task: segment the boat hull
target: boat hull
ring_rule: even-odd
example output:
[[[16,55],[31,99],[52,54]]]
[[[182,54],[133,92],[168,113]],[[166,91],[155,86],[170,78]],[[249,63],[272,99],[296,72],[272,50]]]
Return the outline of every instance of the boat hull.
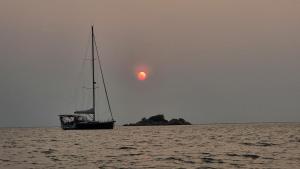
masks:
[[[88,122],[80,122],[73,125],[67,125],[63,124],[61,125],[62,129],[67,130],[87,130],[104,129],[113,129],[114,127],[114,125],[115,121],[103,122],[95,121],[92,121]]]

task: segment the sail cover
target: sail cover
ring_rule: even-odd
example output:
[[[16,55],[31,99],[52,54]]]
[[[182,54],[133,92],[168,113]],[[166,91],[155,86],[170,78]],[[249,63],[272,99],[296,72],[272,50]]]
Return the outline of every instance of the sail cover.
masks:
[[[73,113],[78,114],[95,114],[95,112],[94,108],[89,109],[85,110],[76,111]]]

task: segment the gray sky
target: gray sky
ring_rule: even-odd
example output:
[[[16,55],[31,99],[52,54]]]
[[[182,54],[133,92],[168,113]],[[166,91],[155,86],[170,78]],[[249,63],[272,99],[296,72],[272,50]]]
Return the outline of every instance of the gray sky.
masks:
[[[199,1],[151,0],[146,1],[134,0],[119,1],[43,0],[0,0],[0,115],[0,126],[51,126],[59,124],[57,115],[63,113],[73,113],[76,103],[76,89],[79,85],[78,76],[88,42],[90,31],[90,25],[94,23],[97,42],[101,46],[102,60],[115,118],[120,125],[159,113],[165,114],[168,119],[182,117],[193,123],[232,122],[245,122],[300,121],[300,0],[253,0],[249,1],[231,0],[212,1],[208,0]],[[135,71],[141,66],[147,68],[149,78],[143,82],[136,80]]]

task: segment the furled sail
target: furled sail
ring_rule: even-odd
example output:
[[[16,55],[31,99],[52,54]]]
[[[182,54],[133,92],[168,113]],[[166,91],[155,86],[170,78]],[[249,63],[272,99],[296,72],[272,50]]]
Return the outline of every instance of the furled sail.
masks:
[[[95,112],[94,108],[89,108],[91,109],[77,111],[73,112],[76,114],[95,114]]]

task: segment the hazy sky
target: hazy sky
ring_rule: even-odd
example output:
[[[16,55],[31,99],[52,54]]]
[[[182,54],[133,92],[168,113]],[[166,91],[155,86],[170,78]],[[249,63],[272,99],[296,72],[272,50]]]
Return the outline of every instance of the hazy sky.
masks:
[[[163,112],[168,119],[182,117],[193,123],[232,122],[245,122],[300,121],[300,0],[220,0],[216,1],[206,0],[157,0],[95,1],[71,0],[0,0],[0,116],[0,126],[50,126],[59,125],[58,114],[74,112],[78,95],[74,94],[79,83],[78,77],[88,43],[90,32],[90,25],[94,23],[97,42],[101,49],[103,66],[111,99],[113,111],[118,124],[138,121],[139,119]],[[147,68],[149,78],[142,82],[136,80],[135,70],[142,66]]]

